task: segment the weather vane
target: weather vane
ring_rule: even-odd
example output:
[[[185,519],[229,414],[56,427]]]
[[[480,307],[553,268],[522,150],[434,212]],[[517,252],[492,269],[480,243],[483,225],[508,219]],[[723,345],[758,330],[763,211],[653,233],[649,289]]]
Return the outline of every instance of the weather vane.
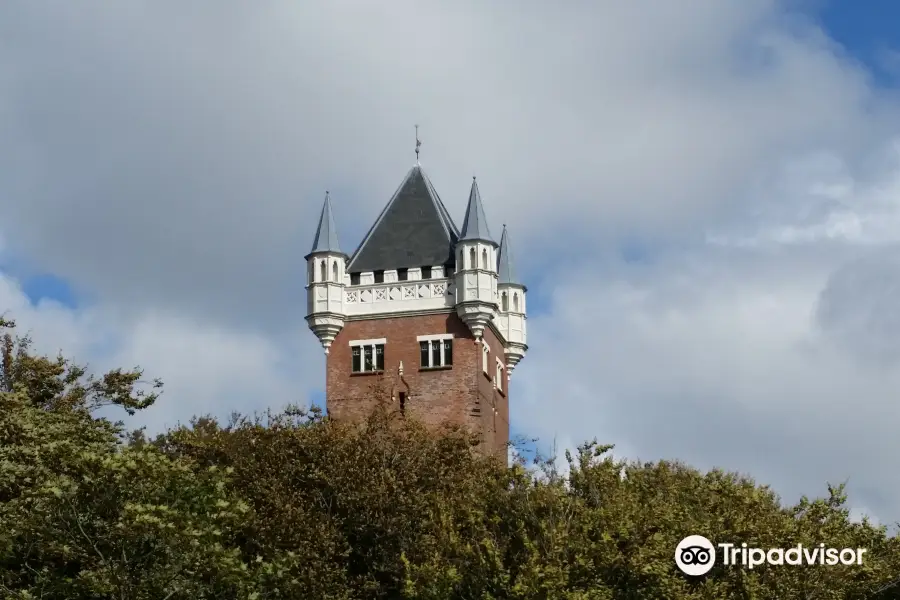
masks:
[[[416,136],[416,144],[415,148],[416,158],[416,164],[419,165],[419,157],[421,142],[419,139],[418,134],[418,130],[419,126],[415,124]]]

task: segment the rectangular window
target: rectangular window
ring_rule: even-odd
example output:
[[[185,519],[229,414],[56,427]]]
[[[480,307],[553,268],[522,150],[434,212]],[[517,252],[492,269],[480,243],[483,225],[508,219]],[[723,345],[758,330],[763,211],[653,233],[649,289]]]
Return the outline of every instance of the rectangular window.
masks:
[[[351,273],[350,276],[351,281],[351,285],[359,285],[360,283],[360,273]]]
[[[364,370],[368,372],[374,370],[373,353],[373,347],[368,345],[363,347],[364,355]]]
[[[374,346],[375,350],[375,369],[379,371],[384,371],[384,344],[379,344]]]
[[[374,283],[378,284],[379,283],[383,283],[384,281],[384,273],[383,269],[378,271],[374,271]]]
[[[502,391],[503,387],[503,368],[502,364],[498,359],[496,367],[496,378],[495,382],[497,389]]]
[[[450,366],[453,364],[452,357],[452,340],[448,339],[443,340],[443,351],[444,349],[443,362],[444,366]]]
[[[379,339],[375,340],[358,340],[350,342],[352,359],[351,368],[351,373],[366,373],[383,371],[385,367],[385,339]]]
[[[440,341],[436,340],[431,342],[432,350],[432,366],[443,366],[442,355],[442,346]]]
[[[429,349],[429,341],[421,341],[420,344],[420,363],[421,367],[425,368],[430,366],[430,362],[429,357],[430,356]]]
[[[432,277],[432,267],[430,266],[425,266],[421,268],[421,276],[423,280],[431,279]]]
[[[357,346],[352,348],[352,372],[357,373],[362,372],[361,351],[361,347]]]
[[[452,334],[436,334],[438,335],[419,336],[420,350],[420,364],[421,368],[430,368],[447,367],[452,366],[453,362],[452,347]]]
[[[483,343],[482,350],[482,364],[483,372],[490,377],[489,370],[489,355],[490,353],[488,345],[485,343]]]
[[[398,281],[407,281],[408,279],[408,269],[406,268],[402,268],[397,270],[397,273]]]

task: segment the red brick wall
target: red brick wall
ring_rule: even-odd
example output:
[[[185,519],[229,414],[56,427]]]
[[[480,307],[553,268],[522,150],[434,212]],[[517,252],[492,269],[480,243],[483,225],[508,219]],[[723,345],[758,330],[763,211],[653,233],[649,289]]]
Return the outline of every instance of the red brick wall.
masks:
[[[431,426],[436,426],[448,422],[465,426],[481,434],[487,448],[505,454],[505,445],[508,439],[508,402],[506,396],[494,391],[492,382],[483,375],[481,350],[468,328],[454,312],[434,315],[404,316],[347,322],[332,344],[326,367],[326,399],[329,416],[341,420],[361,420],[369,415],[379,401],[392,402],[395,409],[399,410],[399,392],[406,392],[405,413]],[[350,340],[386,338],[384,374],[351,374],[351,357]],[[420,370],[419,335],[453,333],[453,364],[450,368],[434,370]],[[492,350],[503,351],[492,331],[485,330],[485,337]],[[404,366],[403,380],[398,377],[398,367],[401,360]],[[495,363],[493,351],[490,359],[491,377]]]

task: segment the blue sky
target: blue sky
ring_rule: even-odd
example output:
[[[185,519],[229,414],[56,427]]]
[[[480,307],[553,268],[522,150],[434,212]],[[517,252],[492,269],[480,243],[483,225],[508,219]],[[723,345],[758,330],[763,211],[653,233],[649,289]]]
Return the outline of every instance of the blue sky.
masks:
[[[519,270],[530,288],[529,353],[513,374],[512,409],[515,432],[570,448],[594,436],[628,459],[681,458],[701,468],[720,467],[752,473],[790,499],[823,492],[825,482],[849,480],[853,509],[887,521],[900,518],[900,485],[883,478],[900,446],[893,432],[900,413],[894,398],[900,375],[900,107],[896,95],[900,36],[894,4],[777,0],[578,3],[565,12],[548,3],[400,0],[376,10],[361,0],[263,5],[224,0],[191,2],[127,0],[94,11],[36,0],[0,4],[0,303],[52,354],[61,349],[97,369],[138,365],[167,382],[163,399],[131,424],[160,428],[202,413],[246,412],[321,398],[324,357],[303,319],[303,262],[326,188],[331,191],[341,243],[352,250],[413,163],[414,123],[420,123],[423,166],[457,223],[461,222],[473,171],[494,232],[507,222]]]
[[[825,30],[855,58],[868,66],[879,83],[889,87],[896,87],[900,73],[900,63],[890,56],[900,48],[900,29],[897,24],[900,13],[900,6],[889,0],[872,0],[868,2],[853,2],[849,0],[831,0],[822,2],[822,6],[814,12],[820,18]]]

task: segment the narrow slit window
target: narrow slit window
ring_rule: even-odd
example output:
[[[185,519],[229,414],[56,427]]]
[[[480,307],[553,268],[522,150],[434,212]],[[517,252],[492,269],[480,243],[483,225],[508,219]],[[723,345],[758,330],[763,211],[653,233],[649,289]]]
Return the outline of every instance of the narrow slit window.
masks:
[[[476,252],[474,248],[471,248],[469,254],[469,264],[471,269],[476,269],[477,265]]]
[[[399,404],[401,415],[405,415],[406,401],[406,392],[399,392]]]
[[[517,312],[519,311],[519,301],[518,294],[514,292],[513,299],[513,303],[514,311]]]
[[[334,260],[332,271],[332,280],[335,282],[339,282],[338,273],[338,262]]]
[[[321,281],[327,281],[327,269],[326,264],[324,260],[322,260],[320,264],[320,273]]]
[[[482,249],[482,269],[487,270],[488,270],[488,257],[486,249]]]
[[[503,292],[502,296],[501,297],[501,302],[502,306],[501,310],[505,312],[508,311],[508,296],[506,292]]]

